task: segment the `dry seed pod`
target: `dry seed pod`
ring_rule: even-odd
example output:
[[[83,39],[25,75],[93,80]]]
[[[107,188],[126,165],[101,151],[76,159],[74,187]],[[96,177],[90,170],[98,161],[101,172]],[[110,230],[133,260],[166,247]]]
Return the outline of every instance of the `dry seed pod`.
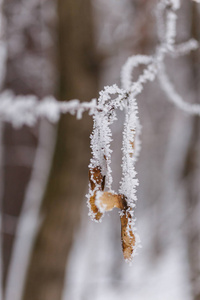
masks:
[[[97,190],[98,191],[102,191],[104,190],[105,180],[105,176],[103,176],[101,172],[101,168],[98,166],[94,168],[89,170],[89,179],[91,191],[92,191],[89,201],[90,208],[93,214],[94,219],[98,222],[101,218],[103,214],[101,213],[95,203]]]
[[[122,247],[124,258],[125,260],[130,262],[132,260],[134,248],[135,248],[135,236],[133,232],[131,224],[132,224],[133,220],[133,219],[130,212],[130,208],[128,207],[126,197],[123,195],[121,195],[121,207],[122,213],[120,217],[121,219],[121,235]]]
[[[114,207],[121,209],[121,195],[115,194],[108,192],[102,192],[98,191],[96,195],[96,199],[95,203],[100,212],[104,213],[106,211],[111,211]]]
[[[135,236],[132,230],[131,225],[132,221],[132,217],[129,211],[127,210],[129,210],[125,196],[123,195],[114,194],[109,192],[97,192],[95,202],[96,206],[101,213],[104,213],[105,211],[109,211],[116,207],[117,208],[121,209],[123,213],[121,216],[121,233],[122,247],[123,253],[125,260],[130,261],[132,260],[132,257],[135,245]]]
[[[98,185],[101,190],[104,190],[105,180],[105,176],[103,176],[101,172],[101,168],[98,166],[92,169],[89,169],[89,178],[91,189],[92,190],[94,190]]]
[[[132,257],[135,245],[135,236],[133,232],[129,221],[132,221],[132,218],[129,212],[125,212],[121,217],[121,234],[122,246],[124,258],[125,260],[130,261],[132,260]]]

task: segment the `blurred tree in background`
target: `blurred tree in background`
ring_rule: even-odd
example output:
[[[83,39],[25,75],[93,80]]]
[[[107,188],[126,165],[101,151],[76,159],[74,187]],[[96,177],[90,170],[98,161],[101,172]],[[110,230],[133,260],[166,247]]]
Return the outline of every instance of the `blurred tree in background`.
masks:
[[[87,182],[87,167],[89,159],[89,136],[92,128],[90,118],[84,115],[83,119],[78,121],[72,116],[63,116],[58,123],[57,138],[51,171],[42,206],[42,214],[44,218],[35,243],[28,273],[24,299],[41,299],[46,300],[61,299],[64,282],[65,270],[68,256],[73,240],[73,236],[78,225]],[[70,0],[66,1],[58,1],[58,24],[57,28],[58,36],[58,97],[63,100],[77,98],[86,101],[97,95],[98,87],[98,73],[97,56],[95,50],[92,17],[91,4],[90,0],[84,1],[79,0],[77,1]]]

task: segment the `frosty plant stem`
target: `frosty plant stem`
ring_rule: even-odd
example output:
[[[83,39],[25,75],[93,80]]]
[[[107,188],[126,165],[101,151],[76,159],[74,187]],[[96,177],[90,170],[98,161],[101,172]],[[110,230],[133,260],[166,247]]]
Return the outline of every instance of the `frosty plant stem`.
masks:
[[[138,185],[138,181],[136,177],[135,164],[139,154],[140,146],[139,136],[141,127],[139,122],[136,98],[142,91],[146,82],[153,81],[158,77],[161,87],[169,99],[178,107],[187,113],[200,116],[200,105],[187,103],[183,99],[176,91],[167,74],[166,70],[165,57],[169,56],[173,58],[186,54],[198,48],[198,42],[193,39],[178,45],[175,42],[176,39],[177,11],[180,7],[180,0],[160,0],[157,6],[157,27],[159,42],[154,55],[150,56],[144,55],[135,55],[129,58],[122,68],[121,77],[121,87],[114,85],[105,87],[100,93],[98,100],[93,99],[89,102],[82,103],[77,100],[66,101],[60,102],[50,96],[40,101],[34,96],[15,96],[11,91],[5,91],[0,94],[0,121],[6,121],[12,123],[14,127],[19,127],[25,124],[29,126],[33,126],[39,118],[44,117],[53,122],[57,122],[62,114],[70,113],[76,115],[78,119],[82,117],[83,112],[88,111],[93,117],[94,124],[91,136],[91,144],[92,156],[89,166],[89,183],[88,204],[91,218],[96,221],[101,221],[103,216],[106,211],[111,210],[115,207],[120,209],[122,246],[125,259],[130,262],[135,254],[140,243],[140,239],[136,233],[134,216],[134,210],[136,199],[136,188]],[[111,163],[112,151],[110,147],[112,139],[112,133],[110,127],[117,118],[116,111],[120,109],[125,112],[125,120],[123,133],[122,162],[122,176],[118,193],[112,190],[112,174]],[[144,70],[135,82],[133,82],[132,75],[135,68],[143,65]]]

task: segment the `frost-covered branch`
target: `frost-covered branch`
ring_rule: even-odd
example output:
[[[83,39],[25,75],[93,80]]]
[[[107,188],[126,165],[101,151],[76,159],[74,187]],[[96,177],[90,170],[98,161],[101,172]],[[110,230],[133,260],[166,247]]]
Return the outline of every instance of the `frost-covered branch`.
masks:
[[[123,93],[131,93],[135,96],[141,93],[145,83],[148,81],[153,81],[156,76],[162,76],[164,60],[166,56],[176,57],[180,55],[184,55],[198,48],[198,42],[193,39],[178,45],[175,44],[176,34],[177,11],[180,7],[180,0],[161,0],[157,6],[157,21],[158,35],[160,42],[156,50],[156,54],[152,56],[140,55],[135,55],[129,58],[122,68],[121,79]],[[83,112],[86,111],[94,115],[99,109],[95,99],[89,102],[82,103],[77,100],[73,100],[65,102],[58,101],[50,96],[40,101],[34,96],[16,96],[9,91],[6,91],[0,94],[0,120],[6,121],[11,123],[15,126],[20,126],[24,124],[31,126],[34,125],[38,118],[45,117],[52,122],[55,122],[59,120],[61,114],[67,113],[76,114],[78,118],[81,118]],[[136,82],[132,82],[132,74],[135,68],[141,65],[147,66]],[[108,110],[101,99],[99,104],[105,113],[109,113],[109,108]],[[105,90],[100,92],[100,97],[104,97],[110,93],[107,88]],[[113,108],[117,110],[119,103],[115,106],[115,101],[112,101]],[[200,114],[200,105],[199,108],[192,113],[196,114]],[[116,93],[121,93],[120,88],[115,86]],[[166,92],[173,102],[172,95]],[[191,112],[189,108],[188,112],[191,113]]]
[[[89,111],[89,114],[93,114],[95,109],[97,109],[96,100],[94,99],[89,102],[82,102],[82,104],[79,100],[63,101],[58,101],[52,96],[46,97],[40,101],[38,100],[36,96],[15,96],[11,91],[4,91],[0,96],[0,120],[12,123],[14,127],[19,127],[23,125],[33,126],[39,118],[47,118],[51,122],[56,122],[60,119],[60,115],[63,114],[70,113],[76,115],[78,119],[82,117],[82,113],[85,111]]]

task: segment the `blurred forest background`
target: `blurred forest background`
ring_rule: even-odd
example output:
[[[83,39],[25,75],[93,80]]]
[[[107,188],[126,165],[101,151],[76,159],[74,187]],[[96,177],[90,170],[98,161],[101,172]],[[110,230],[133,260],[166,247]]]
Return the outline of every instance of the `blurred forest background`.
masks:
[[[138,97],[139,113],[142,125],[142,150],[137,166],[139,182],[138,201],[136,210],[137,224],[143,247],[135,258],[131,268],[124,262],[121,250],[120,231],[120,221],[116,210],[104,217],[103,223],[97,224],[89,220],[85,196],[87,192],[90,151],[89,136],[92,130],[92,119],[85,113],[81,121],[70,115],[62,116],[56,127],[45,120],[41,120],[34,128],[25,127],[15,131],[10,124],[0,123],[0,199],[1,203],[0,232],[0,299],[11,300],[136,300],[200,300],[200,119],[183,113],[168,102],[158,83],[148,83],[142,94]],[[47,95],[52,94],[62,101],[76,98],[86,102],[98,96],[98,91],[107,85],[120,82],[120,70],[130,54],[154,54],[157,43],[155,12],[156,0],[56,0],[1,0],[1,35],[0,48],[1,90],[10,89],[17,94],[34,94],[41,98]],[[167,59],[168,71],[178,90],[188,102],[200,102],[200,54],[199,50],[178,59]],[[182,42],[192,37],[200,41],[200,5],[191,1],[182,1],[182,7],[179,12],[177,41]],[[119,119],[113,128],[113,163],[114,188],[117,190],[121,172],[121,150],[123,115],[119,114]]]

